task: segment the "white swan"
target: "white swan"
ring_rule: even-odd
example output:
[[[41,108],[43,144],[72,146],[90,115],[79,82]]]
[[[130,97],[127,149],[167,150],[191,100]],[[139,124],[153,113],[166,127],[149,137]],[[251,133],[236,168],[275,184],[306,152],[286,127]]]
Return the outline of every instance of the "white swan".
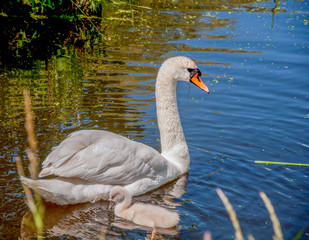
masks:
[[[23,183],[36,190],[44,198],[48,201],[62,205],[96,201],[102,199],[108,199],[110,189],[117,184],[126,188],[132,196],[140,195],[156,188],[175,179],[188,171],[190,162],[189,153],[179,116],[176,98],[176,84],[179,80],[193,83],[203,90],[209,93],[208,89],[200,79],[201,73],[193,61],[186,57],[173,57],[168,59],[163,63],[158,72],[155,91],[158,123],[161,141],[161,154],[154,149],[141,143],[135,142],[117,134],[101,130],[83,130],[72,133],[51,152],[42,164],[43,168],[38,177],[53,175],[59,176],[54,178],[34,180],[22,177]]]
[[[161,207],[149,204],[145,204],[139,203],[132,204],[132,196],[125,188],[118,186],[114,186],[110,191],[110,200],[116,202],[115,210],[114,211],[116,216],[129,220],[139,225],[145,226],[153,228],[152,235],[152,240],[156,233],[156,227],[165,228],[170,228],[176,226],[179,221],[179,215],[177,212],[173,212]]]

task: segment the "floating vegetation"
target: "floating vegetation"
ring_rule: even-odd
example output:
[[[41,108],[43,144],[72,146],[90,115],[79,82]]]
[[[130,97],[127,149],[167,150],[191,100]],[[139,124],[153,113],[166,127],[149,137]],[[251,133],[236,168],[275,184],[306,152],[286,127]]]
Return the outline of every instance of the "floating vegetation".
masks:
[[[271,164],[285,165],[298,166],[309,166],[309,164],[301,163],[294,163],[278,162],[264,161],[260,161],[256,160],[255,163]]]

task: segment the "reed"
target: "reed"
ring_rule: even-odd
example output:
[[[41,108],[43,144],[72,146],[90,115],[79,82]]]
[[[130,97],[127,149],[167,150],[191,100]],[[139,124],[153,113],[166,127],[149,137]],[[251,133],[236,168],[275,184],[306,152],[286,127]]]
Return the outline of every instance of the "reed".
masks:
[[[235,231],[235,239],[238,240],[244,240],[244,238],[240,227],[239,222],[237,218],[236,212],[234,210],[228,199],[220,188],[217,188],[216,191],[224,205],[228,213],[233,226]]]
[[[269,164],[274,164],[283,165],[298,166],[309,166],[309,164],[301,163],[294,163],[278,162],[264,161],[260,161],[256,160],[255,163],[263,163],[268,165]]]
[[[23,92],[24,98],[25,123],[25,127],[27,134],[28,143],[30,148],[26,150],[27,155],[29,160],[29,168],[30,174],[32,179],[36,179],[37,177],[39,162],[37,155],[37,142],[35,134],[34,121],[34,116],[32,110],[30,94],[29,90],[25,89]],[[26,196],[26,202],[32,214],[36,232],[37,234],[37,239],[43,239],[44,221],[44,217],[45,209],[44,205],[40,196],[37,192],[32,193],[32,192],[27,186],[22,183],[23,188]],[[24,168],[21,157],[17,155],[16,159],[16,163],[19,176],[25,176]],[[27,225],[32,226],[30,223]]]
[[[269,213],[271,221],[273,225],[274,234],[273,239],[274,240],[284,240],[283,235],[280,223],[275,211],[271,202],[267,196],[264,192],[259,192],[259,194],[263,201],[267,210]],[[228,213],[235,231],[235,239],[238,240],[242,240],[244,239],[236,213],[233,208],[228,199],[220,188],[217,188],[216,190]],[[254,240],[254,237],[250,234],[248,237],[249,240]]]
[[[262,199],[269,213],[271,221],[272,221],[274,233],[273,239],[276,240],[283,240],[283,235],[280,223],[272,205],[271,202],[264,192],[259,192],[260,196]]]

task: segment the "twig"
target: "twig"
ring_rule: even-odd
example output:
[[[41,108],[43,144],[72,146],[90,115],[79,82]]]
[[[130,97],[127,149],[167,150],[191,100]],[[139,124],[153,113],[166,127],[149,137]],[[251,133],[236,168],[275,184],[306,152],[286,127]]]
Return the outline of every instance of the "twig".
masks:
[[[240,226],[235,212],[233,208],[228,199],[220,188],[217,188],[216,191],[224,205],[230,217],[230,219],[235,230],[235,234],[236,240],[244,240]]]
[[[270,215],[270,218],[272,222],[275,235],[273,237],[274,240],[283,240],[283,235],[280,223],[272,205],[271,202],[264,192],[259,192],[259,194],[263,201]]]

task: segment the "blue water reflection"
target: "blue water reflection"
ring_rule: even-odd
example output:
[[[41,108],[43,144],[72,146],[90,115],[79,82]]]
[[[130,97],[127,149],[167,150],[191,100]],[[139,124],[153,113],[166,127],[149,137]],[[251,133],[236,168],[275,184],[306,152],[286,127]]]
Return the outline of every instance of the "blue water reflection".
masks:
[[[255,160],[272,161],[290,163],[309,163],[308,132],[309,93],[308,88],[309,60],[308,27],[305,23],[308,19],[307,5],[300,3],[296,5],[287,3],[287,11],[274,16],[274,23],[271,13],[249,13],[245,12],[233,13],[216,13],[216,17],[230,22],[232,18],[234,29],[216,29],[210,34],[217,35],[227,34],[232,37],[218,40],[204,38],[184,42],[195,48],[209,47],[248,51],[249,53],[191,52],[190,56],[198,60],[202,72],[208,75],[204,77],[209,83],[212,93],[206,97],[196,89],[191,90],[189,100],[186,100],[186,90],[180,89],[180,106],[190,105],[189,109],[183,106],[181,114],[191,152],[192,164],[186,193],[183,199],[190,199],[190,202],[185,201],[181,208],[185,213],[182,218],[185,226],[189,228],[191,223],[198,223],[191,231],[183,233],[183,239],[198,239],[206,228],[212,231],[215,239],[233,239],[233,228],[215,191],[215,186],[223,189],[236,210],[244,235],[251,234],[257,239],[271,239],[272,229],[268,214],[262,201],[259,197],[258,191],[265,191],[273,203],[286,239],[291,239],[304,227],[308,228],[309,214],[309,190],[307,186],[308,176],[308,167],[276,165],[263,165],[254,163]],[[296,8],[301,9],[299,14],[291,12]],[[219,170],[215,175],[206,175]],[[216,64],[207,64],[208,60]],[[302,239],[308,238],[304,234]],[[206,33],[200,32],[201,36]]]

